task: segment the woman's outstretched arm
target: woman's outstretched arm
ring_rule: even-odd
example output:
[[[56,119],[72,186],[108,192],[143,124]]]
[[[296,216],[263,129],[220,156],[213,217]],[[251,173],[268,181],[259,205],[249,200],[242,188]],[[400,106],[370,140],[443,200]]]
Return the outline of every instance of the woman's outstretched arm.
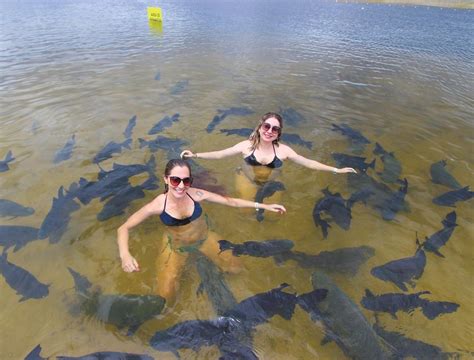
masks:
[[[215,159],[221,159],[230,156],[242,153],[244,149],[250,147],[248,140],[246,140],[235,145],[231,147],[221,150],[209,152],[203,152],[195,153],[190,150],[184,150],[180,155],[182,159],[189,158]]]

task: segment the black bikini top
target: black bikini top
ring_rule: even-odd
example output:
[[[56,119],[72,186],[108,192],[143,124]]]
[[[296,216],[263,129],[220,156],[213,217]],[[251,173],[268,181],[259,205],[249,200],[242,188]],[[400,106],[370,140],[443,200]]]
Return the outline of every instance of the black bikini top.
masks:
[[[261,164],[256,158],[254,154],[255,150],[253,150],[251,154],[244,158],[244,160],[248,165],[253,166],[265,166],[269,168],[280,168],[283,164],[283,162],[277,157],[275,147],[273,143],[274,157],[272,161],[270,163],[266,164]]]
[[[186,225],[196,219],[200,217],[202,213],[202,209],[199,203],[194,200],[189,194],[187,194],[191,199],[194,203],[194,209],[192,215],[189,217],[181,219],[178,219],[168,214],[165,210],[166,208],[167,196],[166,194],[163,211],[159,216],[162,223],[168,226],[181,226]]]

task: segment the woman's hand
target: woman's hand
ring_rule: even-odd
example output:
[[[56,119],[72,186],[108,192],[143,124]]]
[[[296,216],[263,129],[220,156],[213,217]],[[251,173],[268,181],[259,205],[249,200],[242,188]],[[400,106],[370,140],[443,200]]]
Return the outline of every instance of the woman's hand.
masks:
[[[347,168],[343,168],[339,169],[335,168],[334,172],[339,174],[340,173],[357,173],[357,172],[354,168],[346,167]]]
[[[259,208],[261,208],[268,211],[277,212],[281,214],[287,213],[286,212],[286,210],[284,206],[283,205],[275,204],[260,204]]]
[[[189,158],[193,158],[197,155],[190,150],[186,150],[182,151],[180,155],[181,159]]]
[[[122,262],[122,269],[126,272],[135,272],[140,271],[139,266],[135,258],[129,254],[127,254],[121,258]]]

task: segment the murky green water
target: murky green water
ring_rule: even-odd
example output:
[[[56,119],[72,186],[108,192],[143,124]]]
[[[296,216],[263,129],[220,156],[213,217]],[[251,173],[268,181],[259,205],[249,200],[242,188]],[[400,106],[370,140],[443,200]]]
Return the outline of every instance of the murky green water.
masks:
[[[324,187],[348,197],[351,193],[344,175],[314,172],[285,161],[281,178],[287,189],[280,198],[289,212],[283,217],[269,216],[260,224],[252,213],[205,203],[203,207],[218,234],[232,242],[286,238],[294,240],[296,250],[314,254],[327,250],[366,245],[375,248],[375,254],[353,278],[335,274],[334,279],[358,305],[367,287],[377,294],[400,291],[391,283],[384,282],[370,275],[372,267],[415,254],[416,232],[421,239],[441,229],[441,222],[452,209],[434,205],[431,199],[449,189],[430,182],[430,164],[446,158],[449,170],[462,185],[472,185],[473,162],[473,27],[471,11],[374,5],[336,4],[329,2],[163,2],[164,23],[161,29],[147,24],[145,2],[112,2],[100,6],[89,1],[1,2],[0,7],[0,159],[11,149],[16,159],[8,171],[0,174],[0,197],[36,208],[32,217],[0,218],[0,225],[40,226],[60,186],[68,186],[82,177],[95,181],[99,169],[91,159],[109,141],[123,142],[123,131],[132,115],[138,116],[131,148],[100,165],[110,170],[114,161],[122,164],[143,163],[151,156],[148,148],[139,148],[138,138],[153,139],[146,132],[166,115],[180,113],[180,121],[160,134],[188,141],[191,149],[202,152],[231,146],[243,138],[221,134],[220,129],[253,127],[261,114],[293,107],[307,120],[297,126],[285,126],[285,130],[313,142],[313,150],[292,146],[301,155],[332,165],[331,152],[348,152],[348,140],[331,129],[331,124],[347,123],[372,141],[362,155],[372,160],[375,141],[394,153],[402,165],[402,175],[409,183],[407,198],[411,211],[399,213],[394,221],[386,222],[372,208],[356,203],[349,232],[333,226],[326,241],[313,223],[312,210]],[[96,199],[73,214],[67,230],[58,244],[49,244],[47,240],[35,241],[17,252],[8,251],[8,260],[23,267],[50,286],[48,298],[19,302],[20,297],[0,277],[0,346],[3,358],[21,359],[39,343],[43,348],[43,356],[81,355],[104,350],[146,353],[161,359],[174,359],[174,355],[153,350],[147,343],[154,332],[184,320],[215,317],[207,297],[195,295],[199,280],[193,263],[187,267],[176,306],[144,324],[134,337],[127,337],[124,331],[74,312],[75,294],[67,267],[74,268],[109,293],[148,294],[154,292],[155,260],[164,227],[156,218],[147,221],[132,232],[131,248],[143,268],[137,275],[121,272],[116,243],[116,229],[128,216],[163,191],[162,182],[158,191],[147,191],[145,198],[133,202],[124,215],[99,223],[95,217],[104,204]],[[473,200],[456,205],[458,227],[442,250],[445,259],[429,253],[424,273],[410,292],[431,291],[429,299],[460,303],[458,311],[428,321],[418,309],[411,314],[399,312],[397,320],[384,312],[378,316],[383,327],[466,356],[473,350],[473,264]],[[324,327],[313,323],[299,307],[290,321],[275,317],[255,330],[254,349],[261,359],[345,358],[336,344],[320,345]],[[225,277],[238,300],[288,282],[299,293],[311,291],[310,272],[291,261],[278,267],[272,259],[244,258],[245,272]],[[198,161],[215,175],[231,196],[237,195],[233,170],[241,164],[239,157],[216,161]],[[220,109],[243,105],[255,111],[255,115],[241,117],[229,116],[209,135],[204,129]],[[76,134],[76,146],[70,160],[54,165],[53,157],[71,135]],[[217,359],[217,350],[207,347],[200,352],[182,351],[183,358]],[[164,150],[155,153],[160,177],[167,159]],[[184,79],[189,85],[179,94],[170,93],[173,86]],[[372,324],[375,320],[373,312],[360,308]],[[132,182],[141,183],[147,176],[139,175]],[[383,165],[377,160],[377,172]]]

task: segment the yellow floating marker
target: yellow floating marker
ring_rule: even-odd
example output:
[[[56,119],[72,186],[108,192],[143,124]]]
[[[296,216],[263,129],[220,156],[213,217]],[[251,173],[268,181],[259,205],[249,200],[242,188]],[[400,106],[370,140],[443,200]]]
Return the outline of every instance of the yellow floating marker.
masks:
[[[162,12],[161,8],[155,7],[147,7],[147,9],[148,19],[151,20],[161,22],[162,20]]]

